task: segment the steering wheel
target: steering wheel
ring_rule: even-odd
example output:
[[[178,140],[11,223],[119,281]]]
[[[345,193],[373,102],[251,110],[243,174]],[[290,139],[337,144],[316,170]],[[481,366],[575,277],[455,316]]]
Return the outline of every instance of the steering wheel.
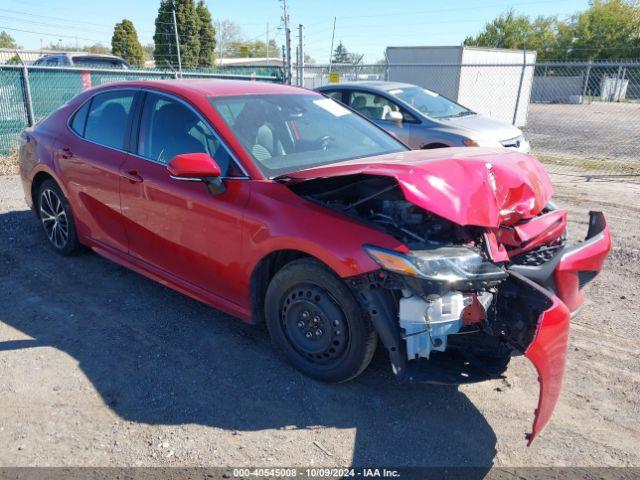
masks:
[[[326,151],[329,147],[332,142],[335,142],[335,138],[329,135],[325,135],[320,137],[313,141],[313,145],[319,147],[321,150]]]

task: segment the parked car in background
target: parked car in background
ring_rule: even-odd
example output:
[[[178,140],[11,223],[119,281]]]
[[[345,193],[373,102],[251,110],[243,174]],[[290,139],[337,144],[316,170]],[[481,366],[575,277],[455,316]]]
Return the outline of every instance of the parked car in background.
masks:
[[[40,66],[75,67],[98,68],[105,68],[112,69],[116,68],[123,69],[128,69],[130,66],[127,61],[119,57],[113,55],[82,53],[57,53],[55,54],[47,54],[35,61],[32,65]]]
[[[362,114],[396,136],[413,149],[425,149],[460,146],[503,147],[526,153],[530,152],[530,147],[521,130],[514,126],[480,115],[461,105],[434,92],[412,84],[380,81],[364,81],[324,85],[316,90],[341,102]]]
[[[124,81],[85,91],[21,135],[20,170],[26,201],[33,209],[52,249],[65,256],[78,252],[82,244],[113,261],[248,322],[266,324],[276,350],[295,367],[312,378],[329,382],[344,382],[361,374],[372,359],[379,338],[386,349],[395,375],[401,380],[457,384],[501,378],[512,356],[524,354],[536,367],[541,390],[529,441],[548,423],[560,393],[567,349],[570,318],[583,305],[582,288],[598,274],[610,249],[609,230],[602,212],[592,212],[586,240],[574,245],[565,244],[566,212],[553,206],[551,180],[534,157],[505,149],[463,148],[412,151],[390,134],[336,101],[314,92],[278,84],[224,80]]]

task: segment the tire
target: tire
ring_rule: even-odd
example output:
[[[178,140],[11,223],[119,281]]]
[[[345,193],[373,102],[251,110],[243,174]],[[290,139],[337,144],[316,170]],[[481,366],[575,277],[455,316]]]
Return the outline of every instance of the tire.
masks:
[[[39,186],[37,194],[37,212],[49,244],[53,250],[62,255],[67,256],[76,254],[82,249],[77,234],[74,219],[68,201],[57,183],[52,179],[47,179]]]
[[[277,272],[268,286],[265,302],[265,314],[267,327],[276,350],[288,360],[295,368],[314,379],[330,383],[344,382],[354,378],[364,371],[369,364],[376,349],[377,339],[375,330],[359,304],[345,283],[323,264],[313,259],[304,258],[290,262]]]

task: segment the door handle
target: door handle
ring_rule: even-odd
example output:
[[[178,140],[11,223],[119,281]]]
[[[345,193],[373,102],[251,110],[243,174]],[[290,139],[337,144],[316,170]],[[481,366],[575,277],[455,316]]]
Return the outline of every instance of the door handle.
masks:
[[[61,157],[65,159],[68,159],[73,157],[73,152],[72,152],[70,147],[66,146],[62,148],[62,152]]]
[[[133,169],[129,169],[131,170],[124,171],[122,172],[122,176],[128,179],[132,184],[139,183],[143,182],[143,177],[138,174],[137,170]]]

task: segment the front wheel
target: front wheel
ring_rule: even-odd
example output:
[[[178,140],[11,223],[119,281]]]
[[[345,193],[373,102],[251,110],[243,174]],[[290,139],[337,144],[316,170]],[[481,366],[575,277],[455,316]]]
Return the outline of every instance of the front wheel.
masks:
[[[276,273],[268,288],[265,301],[265,312],[267,327],[275,347],[298,370],[315,379],[327,382],[343,382],[351,379],[363,372],[370,362],[375,351],[377,339],[373,326],[345,283],[324,265],[314,259],[301,259],[289,263]]]

